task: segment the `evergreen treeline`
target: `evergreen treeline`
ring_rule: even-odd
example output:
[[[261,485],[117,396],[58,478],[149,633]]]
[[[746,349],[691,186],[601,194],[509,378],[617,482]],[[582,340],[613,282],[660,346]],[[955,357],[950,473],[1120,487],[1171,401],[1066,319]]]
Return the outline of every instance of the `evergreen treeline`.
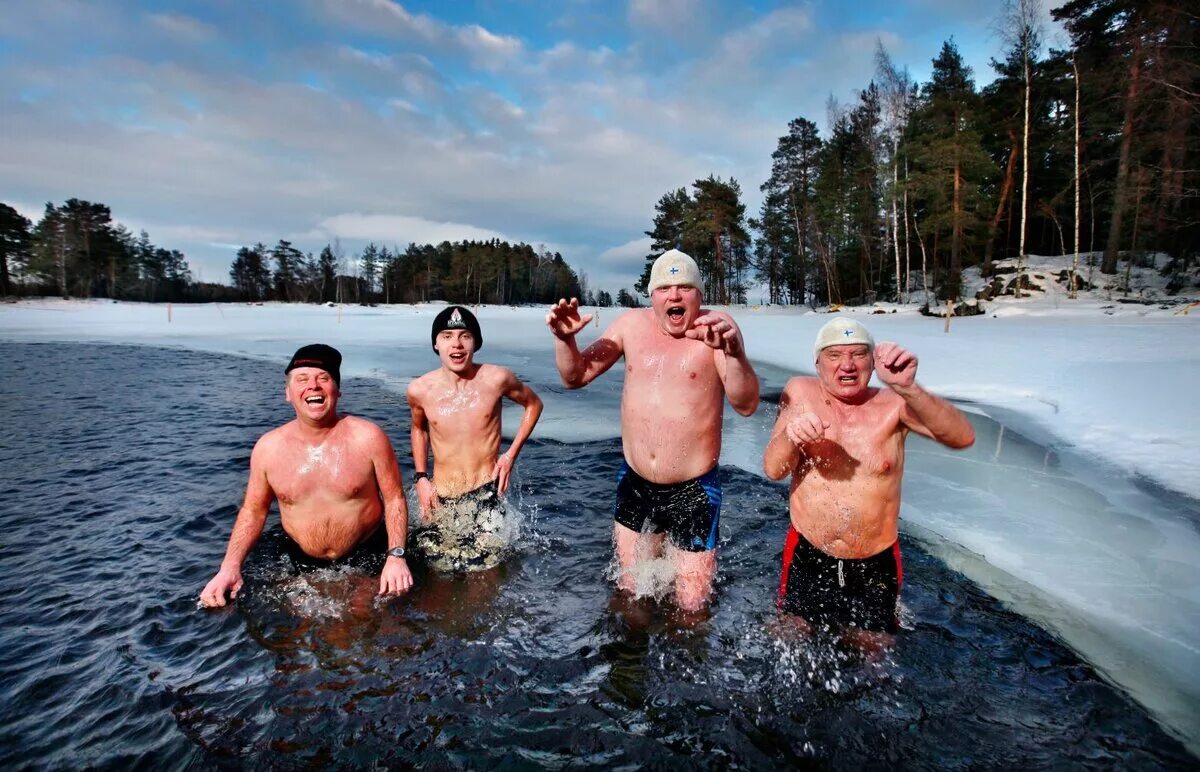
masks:
[[[758,217],[746,219],[737,182],[710,177],[663,195],[656,206],[647,265],[637,289],[644,292],[653,258],[676,245],[696,257],[705,278],[707,299],[719,303],[744,302],[751,270],[774,303],[866,303],[877,299],[910,300],[915,292],[959,299],[963,267],[978,265],[990,276],[994,259],[1026,256],[1102,252],[1101,272],[1117,273],[1119,257],[1134,261],[1149,251],[1167,254],[1166,272],[1182,278],[1200,252],[1200,50],[1197,37],[1200,17],[1180,2],[1139,2],[1135,0],[1072,0],[1053,12],[1070,33],[1071,48],[1042,55],[1037,0],[1007,0],[998,26],[1008,46],[1004,60],[992,62],[999,78],[981,90],[951,40],[937,54],[929,83],[915,84],[880,45],[876,54],[876,78],[847,106],[829,102],[829,136],[821,138],[814,121],[798,116],[778,142]]]
[[[154,246],[145,230],[135,235],[113,220],[108,206],[72,198],[60,206],[48,202],[41,220],[35,225],[9,205],[0,203],[0,295],[19,294],[114,298],[151,301],[214,300],[228,299],[229,288],[219,285],[205,285],[193,283],[188,264],[182,252]]]
[[[522,244],[511,245],[501,240],[445,242],[435,246],[410,244],[404,252],[371,243],[351,259],[348,267],[337,246],[326,245],[316,258],[302,253],[283,239],[270,249],[261,243],[239,249],[229,274],[239,298],[249,301],[275,300],[297,302],[409,303],[436,300],[467,304],[548,304],[562,297],[591,297],[583,285],[587,279],[576,275],[559,254]]]

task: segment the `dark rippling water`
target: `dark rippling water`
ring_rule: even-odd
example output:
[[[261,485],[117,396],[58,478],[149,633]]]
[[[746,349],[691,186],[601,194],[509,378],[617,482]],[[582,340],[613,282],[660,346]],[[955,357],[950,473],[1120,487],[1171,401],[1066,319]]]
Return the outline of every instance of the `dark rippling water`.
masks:
[[[1003,767],[1087,766],[1186,767],[1196,762],[1132,702],[1050,635],[1016,615],[910,543],[905,543],[904,632],[883,662],[863,663],[818,640],[798,641],[779,628],[772,606],[786,521],[783,489],[734,468],[724,468],[721,568],[711,618],[689,627],[653,601],[622,601],[602,576],[611,554],[611,502],[621,446],[615,441],[574,445],[532,441],[521,456],[517,502],[527,519],[517,555],[495,571],[454,579],[418,573],[418,587],[403,600],[373,601],[377,577],[329,572],[297,578],[286,568],[277,516],[246,565],[247,587],[234,607],[216,612],[197,609],[196,595],[219,563],[244,486],[250,448],[259,433],[290,418],[277,365],[177,350],[89,345],[0,343],[6,412],[0,450],[0,766],[185,766],[676,767],[872,766]],[[341,406],[384,425],[409,473],[407,412],[400,397],[369,382],[350,381]]]

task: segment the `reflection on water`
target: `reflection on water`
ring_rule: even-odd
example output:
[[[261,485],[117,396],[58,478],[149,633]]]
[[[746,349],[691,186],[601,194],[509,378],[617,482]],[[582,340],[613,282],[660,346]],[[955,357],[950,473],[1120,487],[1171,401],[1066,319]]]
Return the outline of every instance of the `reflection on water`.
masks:
[[[711,615],[682,621],[669,604],[615,595],[603,573],[612,556],[612,482],[621,459],[618,441],[569,445],[543,440],[528,443],[517,469],[515,503],[529,516],[513,557],[490,571],[448,577],[415,565],[417,585],[408,597],[376,599],[377,577],[346,570],[297,573],[285,556],[277,523],[270,527],[246,564],[247,586],[237,603],[216,613],[196,609],[196,596],[221,556],[242,490],[252,442],[265,428],[288,417],[277,366],[208,355],[145,348],[0,344],[6,360],[5,391],[21,405],[0,445],[3,497],[0,638],[7,655],[0,663],[0,763],[42,766],[114,766],[170,759],[179,765],[672,766],[680,763],[764,767],[817,761],[834,766],[1179,766],[1195,763],[1146,713],[1046,632],[1005,608],[905,536],[904,626],[895,648],[879,661],[866,661],[821,637],[799,638],[772,610],[786,520],[782,488],[725,466],[721,561]],[[407,411],[400,398],[363,381],[345,383],[345,409],[379,421],[399,448],[407,444]]]

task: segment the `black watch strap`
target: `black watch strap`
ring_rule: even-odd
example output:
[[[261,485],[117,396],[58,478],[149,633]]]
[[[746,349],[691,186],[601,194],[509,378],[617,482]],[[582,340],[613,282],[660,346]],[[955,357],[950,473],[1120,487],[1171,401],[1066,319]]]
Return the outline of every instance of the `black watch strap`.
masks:
[[[414,471],[414,481],[422,479],[429,479],[428,473],[424,471]]]

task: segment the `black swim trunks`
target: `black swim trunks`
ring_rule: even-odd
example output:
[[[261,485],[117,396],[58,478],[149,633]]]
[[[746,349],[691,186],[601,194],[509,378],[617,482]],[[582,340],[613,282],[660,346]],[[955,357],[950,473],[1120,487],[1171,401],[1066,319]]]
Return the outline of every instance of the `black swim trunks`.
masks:
[[[503,560],[512,539],[509,533],[505,502],[499,495],[497,482],[493,480],[458,497],[439,499],[439,505],[433,514],[433,523],[413,532],[413,544],[428,564],[437,570],[448,573],[485,570],[496,566]]]
[[[659,484],[647,481],[630,468],[627,463],[623,463],[617,477],[618,482],[615,521],[634,531],[641,532],[648,521],[652,532],[657,534],[665,531],[676,548],[691,552],[701,552],[715,549],[717,545],[719,518],[722,496],[717,467],[695,479],[675,484]]]
[[[903,576],[899,542],[873,556],[862,559],[840,559],[829,555],[808,542],[794,527],[790,527],[784,550],[777,604],[782,611],[804,617],[809,623],[817,625],[851,626],[866,630],[894,633],[899,629],[896,608]]]
[[[386,558],[388,543],[386,528],[381,521],[372,534],[365,538],[348,553],[341,557],[333,559],[316,558],[306,554],[292,538],[285,538],[286,551],[292,562],[293,566],[299,570],[312,570],[322,568],[335,568],[343,566],[351,566],[369,573],[381,572]]]

